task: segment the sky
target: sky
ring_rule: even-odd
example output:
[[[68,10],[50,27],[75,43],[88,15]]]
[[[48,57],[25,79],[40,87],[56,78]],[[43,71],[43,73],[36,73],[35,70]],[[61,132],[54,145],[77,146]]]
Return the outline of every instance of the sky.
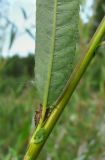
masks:
[[[31,38],[27,32],[25,32],[25,28],[26,28],[30,29],[31,25],[35,26],[35,1],[31,0],[13,0],[11,1],[10,2],[10,6],[11,6],[9,10],[9,19],[17,26],[18,30],[16,37],[11,49],[9,51],[8,49],[8,45],[5,45],[2,55],[6,57],[7,56],[12,56],[17,53],[21,56],[27,56],[28,53],[34,53],[35,49],[35,41]],[[23,9],[27,12],[28,18],[28,20],[25,20],[22,13],[21,8],[25,8]],[[32,30],[32,32],[35,36],[35,27]],[[6,39],[6,44],[8,44],[9,38]]]
[[[21,56],[28,56],[26,55],[30,52],[34,53],[35,49],[35,43],[33,39],[24,31],[26,27],[27,28],[30,29],[31,25],[33,25],[35,26],[35,17],[36,5],[36,0],[9,0],[11,6],[9,12],[9,17],[12,22],[18,27],[18,32],[15,40],[11,49],[12,50],[8,50],[8,46],[6,45],[3,51],[3,56],[12,56],[17,53]],[[92,14],[92,10],[91,7],[93,3],[93,0],[87,0],[85,8],[82,8],[81,6],[80,13],[80,14],[84,22],[87,23],[89,18]],[[28,20],[24,20],[21,10],[21,8],[23,8],[27,11],[27,15],[29,16]],[[35,36],[35,27],[34,27],[32,31],[32,32]],[[8,37],[7,39],[7,43],[8,45]]]
[[[94,0],[86,0],[86,4],[84,8],[84,6],[82,7],[80,7],[80,13],[81,17],[85,24],[86,23],[87,23],[89,18],[91,17],[93,12],[92,11],[92,7]]]

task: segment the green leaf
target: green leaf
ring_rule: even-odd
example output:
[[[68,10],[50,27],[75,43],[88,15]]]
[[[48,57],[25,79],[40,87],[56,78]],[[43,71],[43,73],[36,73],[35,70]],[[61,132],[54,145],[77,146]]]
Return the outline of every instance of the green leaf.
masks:
[[[13,24],[12,24],[10,33],[10,37],[9,50],[11,48],[13,44],[16,37],[17,31],[17,27]]]
[[[29,35],[31,38],[35,40],[35,38],[31,31],[30,30],[26,28],[25,30]]]
[[[21,9],[24,19],[26,19],[27,21],[28,17],[27,13],[23,7],[19,8]]]
[[[52,105],[57,99],[60,95],[65,86],[72,71],[76,46],[77,39],[78,35],[78,28],[79,0],[37,0],[36,3],[37,8],[36,23],[36,45],[35,66],[35,80],[36,86],[38,90],[41,101],[42,101],[43,105],[48,107]]]

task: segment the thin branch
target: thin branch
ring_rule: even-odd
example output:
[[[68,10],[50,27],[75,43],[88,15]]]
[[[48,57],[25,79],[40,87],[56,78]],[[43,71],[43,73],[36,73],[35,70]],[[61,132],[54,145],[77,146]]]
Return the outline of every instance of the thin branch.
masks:
[[[51,132],[56,123],[62,112],[68,102],[81,78],[88,66],[93,58],[95,54],[94,53],[101,41],[101,40],[105,33],[105,17],[104,17],[96,32],[90,42],[88,49],[87,48],[86,54],[82,55],[72,74],[69,79],[67,84],[62,94],[59,98],[56,103],[56,107],[55,108],[51,114],[45,125],[43,127],[45,131],[45,136],[44,140],[40,143],[36,143],[34,138],[35,134],[33,134],[33,136],[31,140],[26,154],[24,158],[24,160],[35,160],[39,154],[43,146]]]

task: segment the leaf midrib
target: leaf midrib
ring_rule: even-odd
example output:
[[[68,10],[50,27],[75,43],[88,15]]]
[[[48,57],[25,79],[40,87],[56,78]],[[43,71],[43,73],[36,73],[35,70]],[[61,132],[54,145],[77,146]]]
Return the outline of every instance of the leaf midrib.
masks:
[[[58,0],[55,0],[54,3],[54,14],[53,18],[54,16],[53,23],[53,27],[52,38],[51,45],[51,49],[50,54],[51,52],[50,56],[51,54],[50,59],[50,61],[48,67],[48,73],[47,78],[48,76],[46,83],[45,91],[44,95],[43,106],[44,110],[46,110],[46,108],[48,100],[49,91],[51,80],[51,76],[53,64],[54,57],[55,43],[56,32],[56,28],[57,14],[56,15],[57,11],[57,8]]]

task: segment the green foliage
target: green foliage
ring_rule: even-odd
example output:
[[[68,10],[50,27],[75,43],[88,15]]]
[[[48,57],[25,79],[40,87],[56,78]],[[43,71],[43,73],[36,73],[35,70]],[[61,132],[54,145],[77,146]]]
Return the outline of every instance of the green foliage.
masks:
[[[105,59],[104,48],[101,48],[97,53],[96,57],[87,71],[80,83],[70,102],[64,112],[52,134],[40,155],[39,160],[51,159],[52,160],[104,160],[105,158]],[[0,74],[0,160],[19,160],[23,159],[24,152],[26,151],[26,147],[28,143],[29,139],[30,130],[30,126],[35,108],[36,107],[35,102],[36,89],[33,85],[31,86],[30,80],[34,78],[34,74],[33,70],[34,60],[33,56],[29,56],[31,57],[25,58],[13,57],[8,60],[7,64]],[[82,38],[87,37],[88,40],[90,30],[89,32],[88,27],[86,32],[82,31]],[[83,51],[84,45],[81,45],[81,51]],[[21,66],[20,70],[14,68],[20,67]],[[44,62],[45,57],[41,60]],[[19,72],[16,74],[16,70]],[[85,24],[85,29],[87,26]]]
[[[71,100],[65,110],[62,117],[60,119],[51,136],[45,146],[41,154],[38,159],[39,160],[44,160],[48,158],[49,156],[49,159],[60,160],[65,160],[63,159],[70,160],[91,160],[95,160],[97,159],[101,160],[105,159],[105,151],[104,149],[105,141],[104,137],[105,133],[105,100],[104,96],[105,90],[104,83],[105,85],[105,77],[103,73],[103,71],[105,68],[105,63],[103,63],[105,59],[104,59],[102,63],[100,58],[100,62],[99,59],[97,55],[96,57],[90,66],[85,74]],[[96,75],[93,74],[98,71],[97,70],[101,73],[98,79],[97,80]],[[105,58],[105,54],[104,57]]]
[[[58,0],[48,1],[38,0],[36,6],[37,4],[36,31],[36,43],[35,74],[35,80],[41,101],[43,105],[48,107],[52,105],[57,99],[61,93],[72,71],[72,68],[73,62],[76,46],[78,31],[78,19],[79,5],[79,1],[77,0],[70,1],[68,0],[61,1],[61,0],[56,1]]]
[[[44,160],[48,158],[56,160],[71,160],[69,159],[76,160],[91,160],[97,159],[97,157],[101,160],[105,159],[105,152],[104,148],[105,144],[105,129],[104,131],[105,125],[105,95],[105,73],[104,75],[105,67],[105,58],[104,49],[103,49],[97,51],[97,55],[81,81],[69,104],[68,105],[53,132],[40,155],[39,160]],[[21,83],[24,81],[28,81],[27,76],[25,71],[22,77],[18,77],[18,79],[13,76],[7,76],[5,79],[0,76],[0,89],[2,86],[2,90],[0,90],[0,159],[6,160],[15,159],[20,160],[22,159],[28,143],[29,139],[30,128],[30,124],[32,119],[32,114],[36,107],[34,98],[36,94],[36,89],[28,83],[26,84]],[[96,75],[97,71],[99,76]]]
[[[20,58],[20,57],[16,55],[12,57],[7,60],[6,65],[3,69],[2,72],[2,76],[6,76],[4,77],[8,76],[17,78],[21,76],[21,77],[25,74],[29,77],[34,77],[34,55],[30,54],[29,56],[24,58]]]
[[[105,1],[103,0],[99,1],[101,0],[96,0],[96,2],[95,7],[96,5],[95,9],[94,18],[94,22],[95,30],[99,24],[101,21],[101,20],[105,14]],[[98,12],[97,13],[97,11],[98,11]]]
[[[10,32],[10,37],[9,50],[11,48],[14,42],[17,32],[17,28],[13,23],[11,26],[11,32],[10,30],[11,34]]]
[[[22,14],[25,20],[29,19],[28,18],[28,16],[26,10],[22,7],[20,8],[22,12]]]
[[[21,160],[25,150],[28,141],[28,137],[30,133],[30,126],[32,119],[32,114],[35,110],[34,105],[36,108],[34,98],[36,94],[36,90],[34,85],[32,81],[34,77],[34,55],[29,55],[29,56],[25,58],[21,58],[17,56],[13,56],[13,57],[7,59],[7,63],[0,73],[0,159],[7,160],[14,159],[19,160],[17,159]],[[4,131],[3,127],[4,128],[6,129]],[[4,59],[2,58],[2,60],[6,60]]]
[[[33,107],[35,102],[34,103],[35,88],[33,88],[33,86],[28,85],[23,88],[20,94],[19,92],[17,97],[17,93],[16,93],[19,88],[21,84],[20,82],[17,86],[17,82],[16,79],[12,78],[11,77],[11,81],[14,82],[13,87],[12,89],[12,83],[10,87],[9,85],[9,82],[4,80],[2,81],[5,81],[5,85],[6,85],[8,89],[8,85],[10,88],[8,92],[7,91],[3,92],[0,91],[0,159],[9,160],[17,157],[17,159],[22,159],[22,157],[21,157],[24,152],[25,151],[28,140],[28,137],[30,133],[30,126],[32,118],[32,112],[34,112],[35,108]],[[20,81],[21,82],[22,78]]]

